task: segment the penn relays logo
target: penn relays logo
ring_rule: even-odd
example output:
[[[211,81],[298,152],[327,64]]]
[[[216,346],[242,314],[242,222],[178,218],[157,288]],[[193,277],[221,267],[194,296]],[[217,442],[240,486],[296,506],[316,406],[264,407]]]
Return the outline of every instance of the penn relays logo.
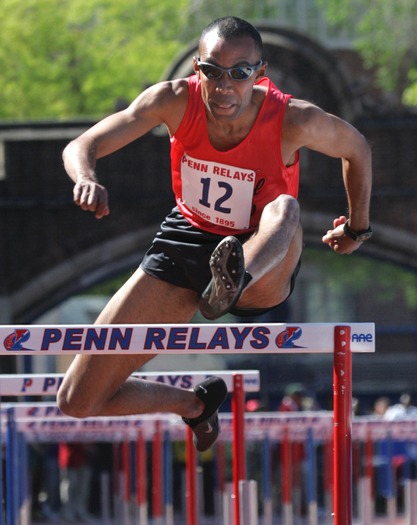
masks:
[[[31,335],[29,329],[17,329],[5,338],[4,342],[4,346],[6,350],[10,351],[29,350],[33,350],[24,346],[24,345],[29,339]]]
[[[278,348],[302,348],[304,347],[297,345],[293,343],[300,338],[302,334],[302,329],[299,327],[289,327],[283,331],[278,334],[275,341]]]

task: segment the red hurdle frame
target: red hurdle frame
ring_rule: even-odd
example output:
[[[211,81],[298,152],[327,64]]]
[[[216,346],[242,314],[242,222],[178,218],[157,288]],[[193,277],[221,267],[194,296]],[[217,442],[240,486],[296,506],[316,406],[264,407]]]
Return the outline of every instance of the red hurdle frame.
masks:
[[[334,332],[333,400],[334,416],[333,447],[333,497],[334,525],[352,525],[352,355],[350,346],[351,336],[350,326],[335,326]],[[232,409],[233,417],[232,437],[233,451],[234,516],[234,525],[240,525],[239,506],[239,481],[246,479],[245,432],[245,395],[242,374],[233,374],[233,385]],[[187,510],[187,525],[197,525],[196,510],[194,504],[197,498],[196,488],[193,482],[194,472],[188,472],[189,485],[187,493],[189,500],[189,506]],[[191,461],[187,461],[188,469],[195,470],[195,458],[192,443],[192,432],[187,432],[187,438],[188,446],[187,451]]]
[[[350,326],[335,326],[334,331],[333,399],[334,416],[333,449],[333,497],[334,525],[352,525],[352,355],[350,346],[351,336]],[[244,405],[244,393],[242,376],[235,373],[232,405],[233,417],[233,457],[235,525],[240,525],[239,506],[239,492],[238,487],[239,481],[245,479],[246,475]]]

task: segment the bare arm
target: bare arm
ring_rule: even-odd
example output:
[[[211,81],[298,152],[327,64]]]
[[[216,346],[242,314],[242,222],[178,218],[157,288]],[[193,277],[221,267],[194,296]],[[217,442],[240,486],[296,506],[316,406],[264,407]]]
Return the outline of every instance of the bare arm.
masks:
[[[161,124],[165,124],[172,135],[180,123],[186,107],[188,94],[185,81],[179,80],[171,82],[162,82],[149,88],[136,98],[128,108],[103,119],[76,139],[69,143],[63,153],[64,166],[68,174],[75,184],[73,192],[74,202],[84,210],[95,212],[96,218],[101,218],[109,213],[107,190],[99,184],[96,175],[96,160],[113,152],[142,136],[155,127]]]
[[[368,143],[358,130],[346,122],[333,115],[326,113],[315,106],[304,101],[294,100],[289,103],[285,120],[285,133],[286,139],[283,143],[283,151],[294,151],[302,146],[333,157],[342,159],[342,172],[347,195],[350,224],[351,228],[356,231],[368,229],[369,223],[369,216],[372,179],[372,170],[371,153]],[[360,244],[345,236],[342,227],[348,218],[343,215],[334,220],[332,229],[329,229],[322,241],[326,243],[338,253],[350,253],[358,248]]]

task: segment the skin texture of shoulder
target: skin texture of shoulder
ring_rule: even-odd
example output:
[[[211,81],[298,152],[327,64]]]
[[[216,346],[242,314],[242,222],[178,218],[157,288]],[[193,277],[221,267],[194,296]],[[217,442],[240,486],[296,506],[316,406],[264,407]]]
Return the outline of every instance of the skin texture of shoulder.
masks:
[[[297,99],[289,99],[284,118],[282,143],[283,148],[284,160],[290,159],[296,150],[305,147],[333,157],[350,159],[361,158],[368,155],[369,148],[364,138],[358,130],[345,121],[334,115],[328,113],[308,101]]]
[[[152,127],[156,125],[165,124],[170,134],[173,135],[177,129],[184,115],[187,106],[188,98],[188,80],[185,78],[161,82],[152,86],[139,95],[126,110],[134,120],[144,121],[148,120]]]

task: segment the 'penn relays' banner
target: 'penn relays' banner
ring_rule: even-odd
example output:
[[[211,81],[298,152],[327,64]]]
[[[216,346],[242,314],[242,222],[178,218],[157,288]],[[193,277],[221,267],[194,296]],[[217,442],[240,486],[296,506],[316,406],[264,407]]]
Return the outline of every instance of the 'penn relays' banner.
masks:
[[[274,324],[229,324],[147,325],[39,325],[0,326],[0,354],[30,354],[34,353],[49,354],[75,354],[79,353],[100,354],[122,354],[135,353],[139,354],[246,353],[325,353],[334,351],[334,336],[336,328],[350,330],[350,349],[354,352],[373,352],[375,348],[375,328],[373,323],[321,323],[291,324],[278,323]]]
[[[237,373],[242,376],[242,384],[244,392],[258,392],[260,389],[260,373],[256,370],[241,370],[227,371],[219,370],[207,371],[150,372],[138,373],[133,373],[132,376],[143,380],[158,382],[181,388],[188,389],[192,388],[209,377],[215,375],[223,379],[229,392],[233,392],[234,388],[234,377]],[[33,396],[37,395],[44,396],[55,396],[64,378],[64,374],[50,374],[6,374],[0,375],[0,396]],[[51,414],[49,410],[43,415]]]

